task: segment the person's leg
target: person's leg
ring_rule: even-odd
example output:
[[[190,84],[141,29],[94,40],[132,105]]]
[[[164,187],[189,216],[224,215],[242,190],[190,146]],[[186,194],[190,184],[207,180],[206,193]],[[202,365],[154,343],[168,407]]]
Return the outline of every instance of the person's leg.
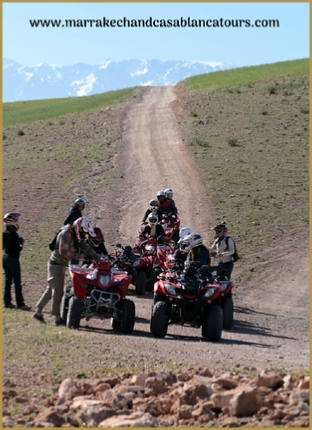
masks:
[[[50,300],[51,300],[52,294],[52,290],[50,284],[50,279],[54,279],[50,269],[52,266],[50,265],[50,261],[48,261],[47,266],[47,278],[48,284],[44,292],[37,303],[36,307],[36,311],[34,315],[35,318],[40,320],[43,321],[42,312],[45,307]]]
[[[62,299],[64,292],[64,288],[65,276],[67,268],[66,266],[56,265],[53,269],[54,279],[53,277],[53,282],[51,282],[52,296],[52,309],[51,314],[55,316],[55,320],[57,321],[61,320],[60,313],[60,308]]]
[[[9,258],[10,257],[6,256],[4,257],[3,258],[3,266],[5,278],[4,281],[5,281],[4,290],[4,305],[7,307],[11,305],[12,305],[11,287],[13,278],[9,262],[8,260]]]
[[[18,308],[20,308],[24,306],[25,305],[24,300],[22,293],[21,276],[21,272],[20,263],[18,259],[13,259],[12,262],[13,273],[13,277],[15,289],[16,303]]]
[[[221,263],[221,267],[225,276],[226,276],[228,280],[230,280],[232,271],[233,271],[234,264],[231,260],[231,262],[223,263]]]

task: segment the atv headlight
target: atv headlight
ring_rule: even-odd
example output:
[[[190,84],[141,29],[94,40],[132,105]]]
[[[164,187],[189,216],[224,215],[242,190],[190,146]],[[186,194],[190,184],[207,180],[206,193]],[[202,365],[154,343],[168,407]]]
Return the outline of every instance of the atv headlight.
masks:
[[[141,261],[142,260],[136,260],[135,262],[134,260],[133,267],[137,267],[136,266],[140,265]]]
[[[176,295],[176,291],[174,287],[173,286],[169,284],[165,284],[164,286],[167,292],[171,295]]]
[[[223,292],[227,289],[228,285],[228,283],[220,283],[221,291]]]
[[[207,290],[204,296],[206,298],[212,297],[215,293],[216,289],[214,288],[211,288],[207,289]]]
[[[99,279],[101,285],[105,287],[106,286],[109,284],[110,280],[110,275],[101,275]]]

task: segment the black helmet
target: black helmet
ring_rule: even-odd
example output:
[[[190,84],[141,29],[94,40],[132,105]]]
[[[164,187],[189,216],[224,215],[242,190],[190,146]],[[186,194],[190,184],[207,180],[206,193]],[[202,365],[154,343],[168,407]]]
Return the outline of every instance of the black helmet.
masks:
[[[79,198],[75,200],[74,205],[77,207],[81,205],[83,205],[85,208],[86,204],[86,203],[84,199],[80,198]]]

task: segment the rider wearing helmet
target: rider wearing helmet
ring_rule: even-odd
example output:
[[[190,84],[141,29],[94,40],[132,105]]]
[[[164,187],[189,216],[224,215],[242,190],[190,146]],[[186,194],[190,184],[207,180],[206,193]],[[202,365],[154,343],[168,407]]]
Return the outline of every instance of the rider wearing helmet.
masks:
[[[150,237],[155,237],[161,241],[159,237],[163,238],[167,236],[166,235],[165,232],[163,228],[159,223],[158,225],[158,218],[157,214],[151,213],[150,213],[147,219],[148,219],[148,223],[145,227],[140,235],[140,239],[146,239],[147,235]]]
[[[165,191],[160,190],[162,191],[158,191],[157,195],[157,199],[159,203],[158,206],[161,213],[164,214],[164,213],[177,216],[177,209],[173,200],[167,199]]]
[[[89,236],[88,239],[88,244],[99,254],[108,255],[108,253],[104,243],[104,236],[100,228],[98,227],[94,227],[95,237]]]
[[[158,204],[158,200],[156,199],[151,199],[149,203],[149,208],[147,209],[141,222],[144,223],[145,223],[148,216],[152,212],[157,214],[159,220],[160,218],[161,220],[161,212],[159,211]]]
[[[21,273],[20,260],[19,262],[20,255],[24,242],[23,238],[19,236],[17,232],[19,229],[19,222],[20,213],[10,212],[3,217],[4,226],[3,235],[3,264],[5,285],[4,286],[4,304],[5,308],[12,309],[16,307],[22,310],[30,310],[31,308],[25,305],[22,292]],[[14,282],[15,292],[16,306],[12,302],[11,289],[12,281]]]
[[[175,260],[179,260],[183,262],[185,262],[187,256],[187,252],[184,252],[186,251],[180,249],[180,244],[184,238],[194,233],[194,232],[191,228],[187,227],[184,227],[179,230],[179,240],[177,243],[178,246],[174,253],[174,256]]]
[[[180,245],[180,250],[187,253],[186,261],[185,262],[187,266],[192,262],[197,262],[199,266],[207,265],[210,266],[211,262],[210,253],[207,247],[203,245],[203,240],[201,236],[195,233],[188,235],[184,238],[182,240],[179,245]]]
[[[234,267],[233,257],[232,256],[235,251],[235,245],[233,239],[227,235],[227,227],[225,223],[221,223],[216,225],[211,229],[215,232],[215,239],[210,249],[211,252],[216,252],[216,257],[218,261],[217,264],[222,270],[224,275],[229,281]]]
[[[73,224],[75,220],[82,217],[82,212],[86,205],[85,199],[79,198],[75,200],[74,205],[73,205],[64,221],[64,225],[69,224]]]
[[[74,258],[79,258],[81,252],[92,260],[99,260],[100,256],[86,243],[86,239],[91,236],[96,237],[92,224],[87,217],[81,217],[74,221],[74,225],[68,224],[61,229],[57,236],[56,243],[56,247],[53,251],[48,262],[48,285],[45,291],[39,300],[36,307],[36,313],[32,316],[41,322],[45,322],[42,313],[43,309],[52,298],[52,309],[51,314],[55,316],[55,325],[58,326],[66,325],[65,321],[60,318],[60,308],[63,294],[65,277],[67,267]]]

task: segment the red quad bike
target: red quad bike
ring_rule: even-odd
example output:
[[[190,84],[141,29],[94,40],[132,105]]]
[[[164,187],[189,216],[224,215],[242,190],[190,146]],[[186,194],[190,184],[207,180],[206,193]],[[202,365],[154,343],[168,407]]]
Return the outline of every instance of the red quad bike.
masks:
[[[134,245],[133,249],[136,254],[139,254],[139,258],[137,258],[133,264],[133,268],[135,269],[136,273],[134,284],[136,288],[136,295],[144,295],[147,290],[152,290],[156,277],[155,279],[154,265],[157,260],[157,239],[153,237],[149,237],[148,239],[143,241],[139,241]]]
[[[133,331],[135,320],[135,304],[130,300],[125,298],[125,296],[131,281],[131,275],[128,274],[113,267],[107,257],[103,257],[99,262],[94,262],[88,267],[76,265],[70,265],[69,269],[72,285],[67,287],[62,300],[61,309],[61,316],[66,322],[66,327],[78,329],[80,325],[80,320],[84,317],[87,321],[91,318],[95,318],[99,319],[110,318],[111,327],[115,330],[119,329],[122,333],[131,334]]]
[[[208,266],[197,268],[192,266],[183,270],[183,265],[176,263],[176,266],[160,274],[159,279],[154,285],[154,294],[150,327],[151,333],[158,338],[163,338],[167,335],[168,326],[172,324],[183,325],[197,328],[201,327],[201,335],[209,341],[219,342],[222,335],[222,326],[223,318],[221,304],[221,288],[215,277],[212,274]]]
[[[172,268],[175,263],[174,254],[175,249],[176,251],[176,246],[174,242],[175,241],[171,241],[163,244],[158,244],[157,249],[157,260],[154,265],[155,278],[157,278],[162,271],[167,270]]]
[[[162,219],[161,223],[165,232],[167,239],[164,239],[165,242],[173,241],[176,245],[179,239],[180,220],[177,215],[163,214],[162,215]]]

